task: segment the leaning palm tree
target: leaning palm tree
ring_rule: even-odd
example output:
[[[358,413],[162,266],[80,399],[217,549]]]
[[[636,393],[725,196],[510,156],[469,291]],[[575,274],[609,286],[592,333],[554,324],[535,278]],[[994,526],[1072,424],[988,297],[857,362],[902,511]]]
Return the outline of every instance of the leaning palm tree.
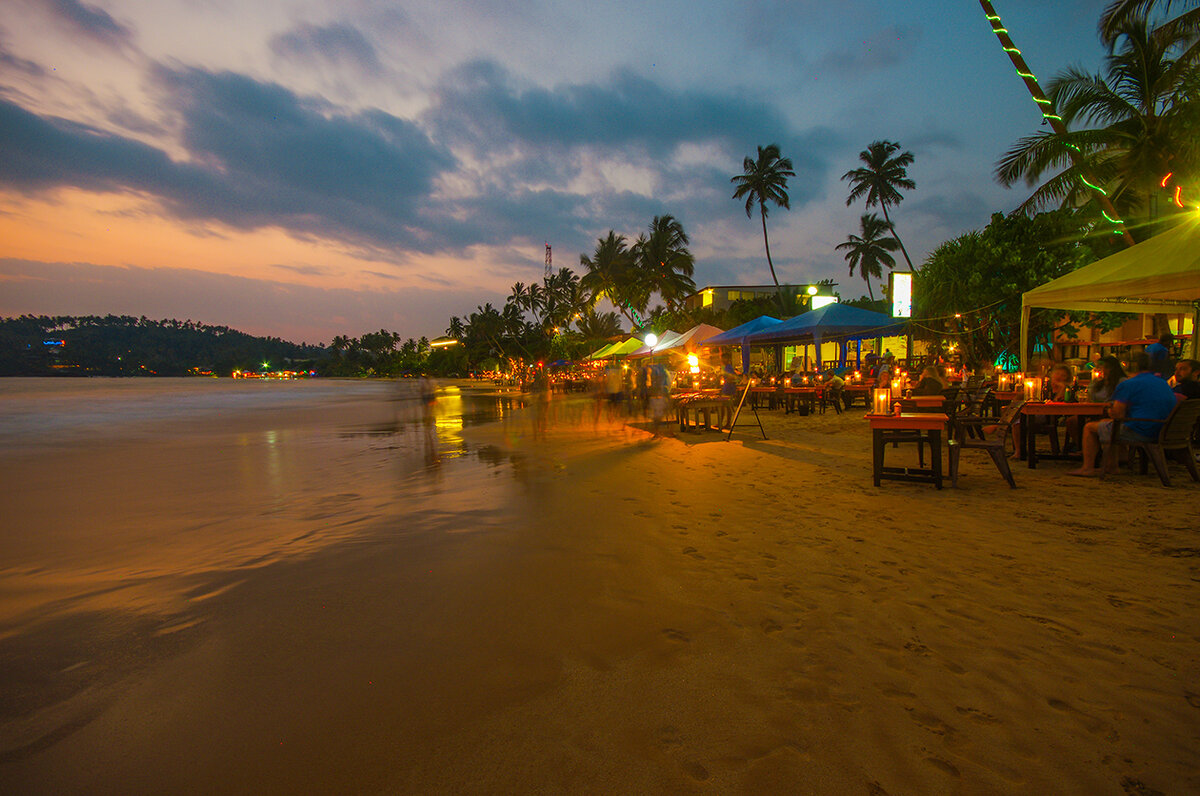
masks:
[[[882,266],[893,269],[896,262],[890,253],[901,247],[898,239],[888,233],[892,231],[892,224],[874,214],[864,214],[860,219],[862,235],[849,235],[847,241],[837,245],[836,250],[846,250],[845,260],[849,263],[849,272],[852,276],[857,269],[867,284],[870,300],[874,301],[870,278],[882,279]]]
[[[771,144],[765,147],[757,146],[757,159],[745,157],[743,163],[744,173],[730,178],[737,186],[732,198],[745,200],[745,209],[748,218],[752,218],[754,206],[758,207],[762,223],[765,250],[769,268],[779,296],[781,308],[783,307],[783,300],[770,252],[766,223],[768,202],[789,210],[789,197],[787,191],[787,179],[796,175],[790,158],[782,158],[778,145]]]
[[[606,237],[599,239],[593,257],[580,254],[580,263],[587,271],[580,279],[581,288],[588,294],[593,305],[602,297],[608,298],[618,311],[628,319],[636,329],[643,325],[637,314],[645,309],[649,296],[640,280],[624,237],[611,230]]]
[[[846,202],[847,207],[860,198],[865,197],[867,209],[879,204],[888,224],[892,224],[888,210],[889,205],[898,205],[903,198],[899,189],[915,190],[915,182],[907,177],[907,167],[913,163],[914,157],[910,151],[893,156],[900,148],[899,144],[888,141],[875,141],[865,150],[860,153],[859,158],[866,165],[846,172],[841,179],[850,181],[851,189]],[[895,236],[909,269],[913,271],[913,264],[902,242]]]
[[[996,178],[1007,187],[1021,180],[1037,188],[1018,209],[1030,213],[1056,203],[1066,207],[1081,206],[1095,199],[1096,190],[1088,186],[1071,156],[1079,157],[1087,171],[1123,217],[1141,216],[1151,221],[1159,215],[1164,175],[1195,175],[1200,173],[1200,152],[1195,135],[1200,123],[1200,100],[1196,99],[1198,81],[1197,70],[1175,57],[1185,43],[1184,36],[1155,35],[1143,18],[1133,18],[1123,24],[1119,49],[1106,57],[1105,76],[1071,68],[1059,74],[1047,85],[1047,94],[1066,126],[1085,122],[1098,126],[1064,131],[1045,130],[1021,139],[997,164]],[[1049,171],[1051,177],[1038,184]]]
[[[671,215],[654,216],[647,234],[641,235],[631,248],[631,252],[646,284],[651,292],[657,292],[670,309],[675,309],[682,300],[696,291],[693,279],[695,258],[687,247],[690,241],[681,223]]]

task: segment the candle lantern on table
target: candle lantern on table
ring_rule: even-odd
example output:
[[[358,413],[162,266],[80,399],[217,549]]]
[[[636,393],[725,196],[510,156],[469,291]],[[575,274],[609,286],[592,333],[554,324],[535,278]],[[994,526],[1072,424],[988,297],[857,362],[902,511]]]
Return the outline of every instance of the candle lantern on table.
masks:
[[[1010,390],[1010,378],[1009,374],[1001,372],[998,376],[998,391],[1004,392]]]
[[[873,390],[872,409],[872,413],[878,415],[886,415],[891,413],[891,390],[888,388],[877,388]]]
[[[1042,395],[1042,378],[1038,377],[1033,377],[1024,379],[1024,397],[1028,400],[1039,400]]]

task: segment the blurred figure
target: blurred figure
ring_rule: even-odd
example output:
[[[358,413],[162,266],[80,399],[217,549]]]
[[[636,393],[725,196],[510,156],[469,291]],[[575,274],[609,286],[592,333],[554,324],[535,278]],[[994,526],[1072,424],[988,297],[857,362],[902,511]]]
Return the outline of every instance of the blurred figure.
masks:
[[[1194,360],[1181,360],[1175,365],[1174,376],[1174,392],[1185,399],[1200,398],[1200,361]]]
[[[1088,387],[1088,401],[1098,403],[1110,401],[1117,385],[1126,378],[1126,374],[1119,360],[1114,356],[1108,356],[1100,359],[1095,365],[1091,382]]]

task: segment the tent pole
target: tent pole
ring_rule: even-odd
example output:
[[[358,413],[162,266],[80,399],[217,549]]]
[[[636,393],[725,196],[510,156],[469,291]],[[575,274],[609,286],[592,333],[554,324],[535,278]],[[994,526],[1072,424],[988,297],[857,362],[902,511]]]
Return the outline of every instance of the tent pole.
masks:
[[[1022,306],[1020,324],[1019,352],[1020,370],[1024,373],[1028,368],[1028,338],[1031,307],[1024,304]]]
[[[1193,315],[1193,331],[1190,339],[1191,345],[1190,358],[1194,360],[1200,358],[1200,300],[1192,301]]]

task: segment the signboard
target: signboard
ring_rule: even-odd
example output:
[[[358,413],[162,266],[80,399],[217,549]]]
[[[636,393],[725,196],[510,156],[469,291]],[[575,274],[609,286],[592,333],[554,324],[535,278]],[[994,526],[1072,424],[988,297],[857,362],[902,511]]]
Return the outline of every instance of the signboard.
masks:
[[[890,272],[889,278],[892,307],[891,315],[895,318],[912,318],[912,272]]]
[[[815,310],[827,305],[838,302],[838,298],[831,296],[826,296],[814,295],[811,300],[811,309]]]

